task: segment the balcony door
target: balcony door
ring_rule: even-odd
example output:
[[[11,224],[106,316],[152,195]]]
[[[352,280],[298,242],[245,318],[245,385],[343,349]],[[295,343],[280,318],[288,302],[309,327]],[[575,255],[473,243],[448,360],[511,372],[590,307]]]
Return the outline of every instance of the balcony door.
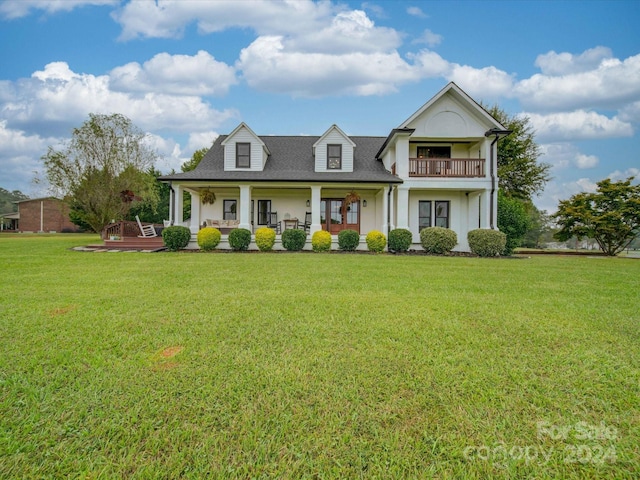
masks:
[[[360,234],[360,202],[355,202],[348,206],[345,205],[344,199],[322,199],[320,209],[321,223],[323,230],[329,231],[332,235],[336,235],[341,231],[347,229],[355,230]]]

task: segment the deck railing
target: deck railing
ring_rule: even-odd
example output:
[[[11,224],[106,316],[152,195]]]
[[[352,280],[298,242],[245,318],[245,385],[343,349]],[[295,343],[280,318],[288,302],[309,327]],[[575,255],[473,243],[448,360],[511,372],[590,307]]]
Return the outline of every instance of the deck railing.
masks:
[[[108,225],[102,230],[101,236],[102,240],[109,239],[113,236],[117,236],[121,239],[125,237],[136,237],[141,234],[140,229],[136,221],[126,221],[122,220]]]
[[[454,158],[448,159],[439,159],[409,158],[409,177],[485,177],[485,159],[458,159]]]

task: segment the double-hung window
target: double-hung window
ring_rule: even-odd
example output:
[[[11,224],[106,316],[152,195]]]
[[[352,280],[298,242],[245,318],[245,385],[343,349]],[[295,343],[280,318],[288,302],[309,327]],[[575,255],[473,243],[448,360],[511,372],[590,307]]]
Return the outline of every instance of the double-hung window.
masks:
[[[327,147],[327,169],[341,169],[342,165],[342,145],[338,144],[328,144]]]
[[[236,143],[236,168],[250,168],[251,150],[251,143]]]
[[[237,220],[237,200],[223,200],[223,220]]]
[[[449,228],[450,222],[450,201],[426,201],[419,201],[418,212],[418,228],[420,232],[424,228],[435,226]]]

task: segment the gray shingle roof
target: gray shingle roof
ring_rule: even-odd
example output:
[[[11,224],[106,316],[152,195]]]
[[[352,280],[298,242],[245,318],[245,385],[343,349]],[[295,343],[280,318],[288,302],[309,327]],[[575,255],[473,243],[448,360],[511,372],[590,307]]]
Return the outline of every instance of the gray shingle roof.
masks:
[[[365,137],[361,136],[349,137],[356,145],[354,152],[354,172],[314,172],[315,164],[313,153],[313,145],[321,137],[315,136],[259,136],[271,153],[262,172],[236,171],[224,171],[224,148],[221,143],[228,137],[224,135],[217,138],[196,169],[192,171],[159,177],[163,180],[255,181],[316,182],[381,183],[401,183],[400,179],[386,170],[381,161],[376,159],[376,155],[385,141],[385,137]]]

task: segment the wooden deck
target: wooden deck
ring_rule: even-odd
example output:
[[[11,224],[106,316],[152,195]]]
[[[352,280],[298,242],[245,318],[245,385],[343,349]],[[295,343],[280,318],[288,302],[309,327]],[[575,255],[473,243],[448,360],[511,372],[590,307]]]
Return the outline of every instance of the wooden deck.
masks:
[[[95,245],[93,246],[114,250],[148,250],[155,251],[165,249],[161,234],[155,237],[139,237],[140,233],[140,229],[136,222],[126,221],[120,221],[106,226],[101,235],[104,245]],[[162,225],[157,225],[157,231],[161,231]],[[111,236],[116,236],[118,240],[111,240]]]
[[[145,238],[131,237],[124,237],[119,240],[104,240],[104,248],[116,250],[130,250],[134,249],[139,250],[161,250],[165,248],[161,235],[156,237]]]

